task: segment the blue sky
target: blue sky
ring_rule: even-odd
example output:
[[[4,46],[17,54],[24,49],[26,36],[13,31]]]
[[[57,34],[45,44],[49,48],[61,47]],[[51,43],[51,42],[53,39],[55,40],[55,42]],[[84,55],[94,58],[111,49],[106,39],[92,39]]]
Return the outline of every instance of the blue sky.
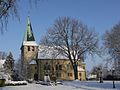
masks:
[[[32,25],[33,31],[37,42],[38,44],[40,40],[47,30],[54,22],[59,16],[69,16],[76,19],[80,20],[84,23],[88,25],[90,27],[95,28],[96,32],[100,35],[98,36],[101,37],[105,31],[110,29],[116,24],[120,21],[120,0],[42,0],[38,3],[36,9],[34,6],[30,7],[27,1],[28,0],[24,0],[24,2],[21,0],[20,5],[18,10],[19,10],[20,17],[20,21],[19,21],[16,19],[11,18],[9,19],[8,30],[2,35],[0,35],[0,51],[4,51],[7,52],[11,51],[13,54],[15,59],[17,59],[19,57],[20,53],[20,49],[24,35],[26,28],[27,18],[29,14]],[[91,62],[89,65],[87,64],[87,68],[90,68],[94,63],[90,61],[89,57],[86,61],[86,63],[88,63]],[[101,59],[97,57],[93,59],[97,60],[94,62],[96,63],[101,62],[99,60]]]

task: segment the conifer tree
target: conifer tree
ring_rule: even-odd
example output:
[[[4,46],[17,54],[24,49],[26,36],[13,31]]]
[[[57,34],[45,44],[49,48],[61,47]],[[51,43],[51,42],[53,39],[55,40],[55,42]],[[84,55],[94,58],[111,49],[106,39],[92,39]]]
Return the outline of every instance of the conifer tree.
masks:
[[[10,52],[8,56],[7,55],[6,60],[4,64],[5,73],[9,74],[11,77],[13,75],[14,63],[14,59],[12,53]]]

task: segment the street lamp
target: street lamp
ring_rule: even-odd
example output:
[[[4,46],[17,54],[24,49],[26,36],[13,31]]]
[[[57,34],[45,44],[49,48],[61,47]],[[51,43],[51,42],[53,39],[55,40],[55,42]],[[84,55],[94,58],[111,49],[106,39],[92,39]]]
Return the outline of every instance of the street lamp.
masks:
[[[112,67],[112,72],[113,84],[113,88],[115,88],[114,76],[115,69],[113,68]]]
[[[100,70],[99,74],[100,72],[100,83],[104,83],[103,82],[102,70]]]

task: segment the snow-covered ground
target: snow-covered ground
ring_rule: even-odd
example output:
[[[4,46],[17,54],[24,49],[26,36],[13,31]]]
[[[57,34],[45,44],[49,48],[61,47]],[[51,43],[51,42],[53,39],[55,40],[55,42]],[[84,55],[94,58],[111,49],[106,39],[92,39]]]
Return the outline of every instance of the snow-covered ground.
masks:
[[[15,85],[27,85],[27,81],[13,81],[9,80],[5,82],[5,85],[9,86],[12,85],[12,86]]]
[[[75,90],[74,87],[61,85],[53,86],[49,86],[37,84],[27,84],[29,85],[17,86],[12,86],[0,87],[0,90],[73,90],[74,89]],[[79,90],[83,90],[85,89],[81,89]]]
[[[115,87],[117,87],[113,89],[113,82],[111,81],[104,81],[104,83],[99,83],[99,81],[70,81],[72,82],[68,81],[64,81],[63,84],[67,86],[71,86],[79,89],[80,88],[86,90],[120,90],[120,81],[115,81]]]
[[[114,89],[112,87],[112,81],[105,81],[104,83],[100,83],[96,81],[83,81],[85,82],[77,81],[65,81],[64,80],[63,85],[51,86],[42,85],[38,84],[31,84],[19,86],[10,86],[0,87],[0,90],[116,90],[120,90],[120,80],[119,82],[115,82],[116,88]]]

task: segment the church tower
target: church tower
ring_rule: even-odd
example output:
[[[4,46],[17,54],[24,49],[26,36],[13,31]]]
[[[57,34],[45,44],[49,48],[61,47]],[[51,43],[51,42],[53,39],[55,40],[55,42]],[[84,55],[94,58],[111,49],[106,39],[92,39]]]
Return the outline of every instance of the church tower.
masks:
[[[32,27],[29,16],[28,18],[27,24],[26,29],[26,30],[22,44],[21,49],[21,54],[22,64],[26,64],[30,62],[32,59],[36,59],[38,50],[38,46],[35,40],[34,35],[32,29]]]

